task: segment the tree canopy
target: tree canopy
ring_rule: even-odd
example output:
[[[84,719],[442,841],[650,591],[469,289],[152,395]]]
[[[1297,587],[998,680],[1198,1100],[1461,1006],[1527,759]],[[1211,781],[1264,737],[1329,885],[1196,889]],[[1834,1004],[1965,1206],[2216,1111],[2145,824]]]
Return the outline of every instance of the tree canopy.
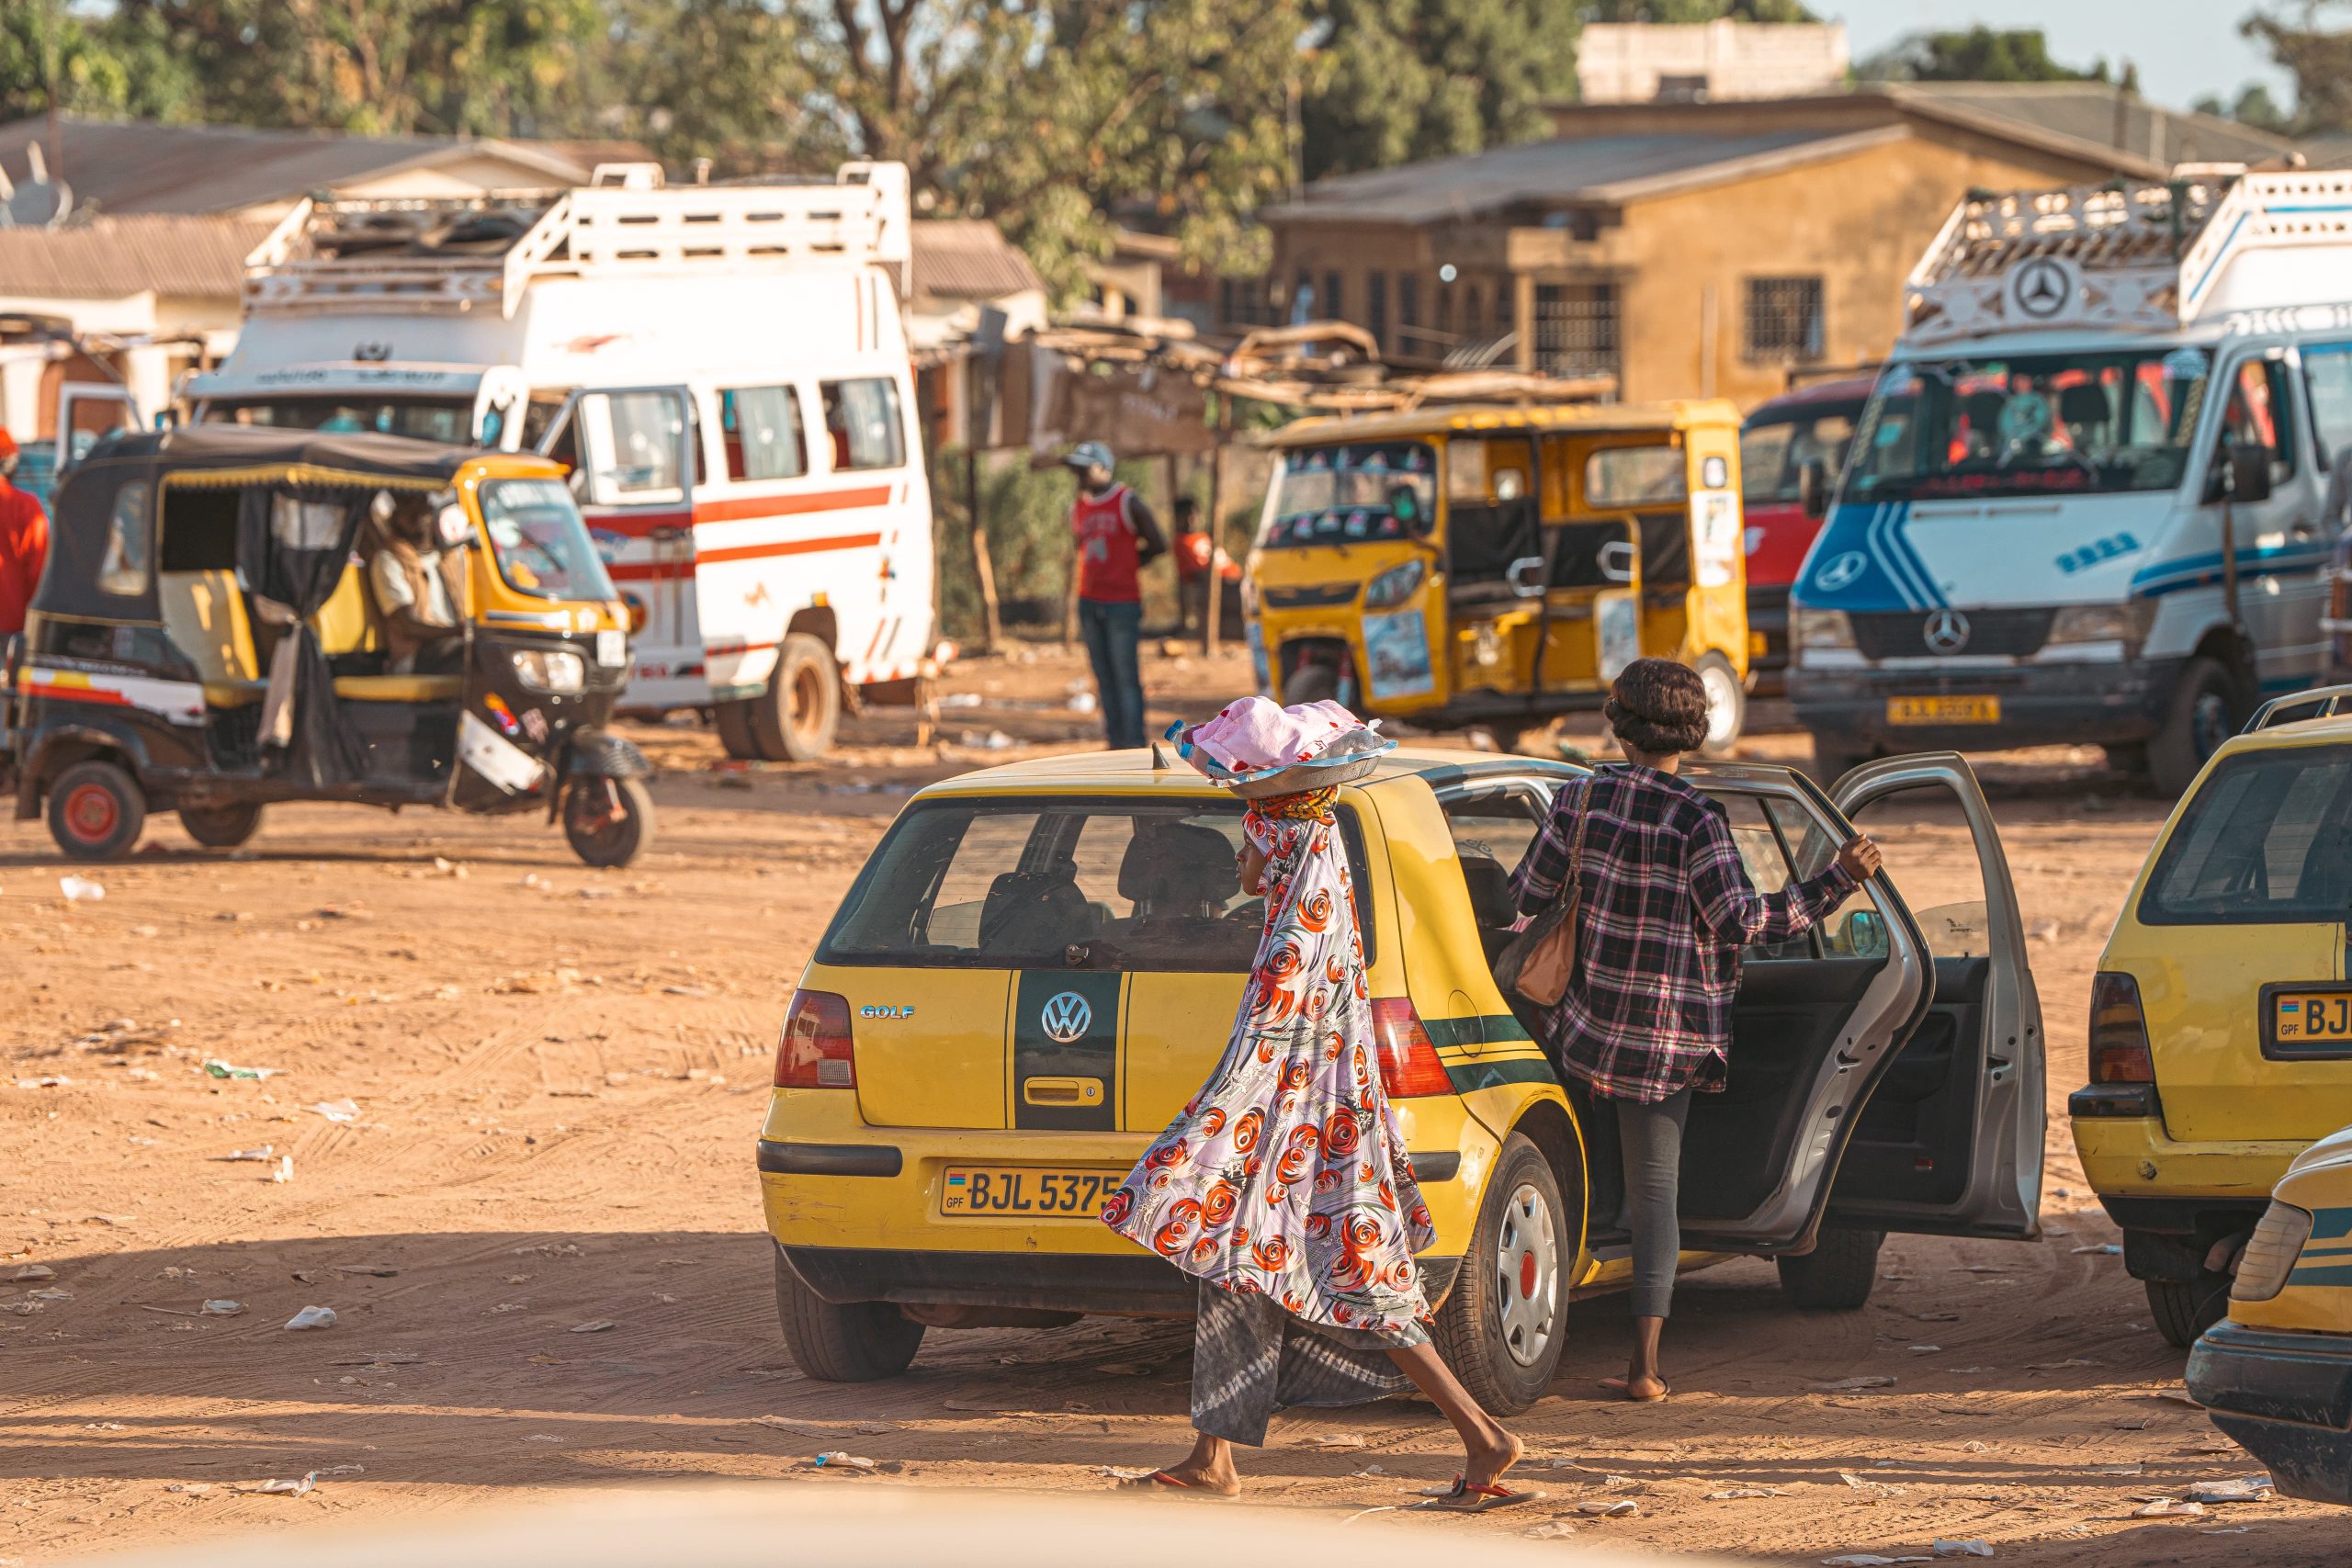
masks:
[[[1963,31],[1930,31],[1909,36],[1860,65],[1860,73],[1871,79],[1968,82],[2050,82],[2109,80],[2109,67],[2103,59],[2086,69],[2070,66],[2051,57],[2044,32],[2038,28],[2006,30],[1979,26]]]

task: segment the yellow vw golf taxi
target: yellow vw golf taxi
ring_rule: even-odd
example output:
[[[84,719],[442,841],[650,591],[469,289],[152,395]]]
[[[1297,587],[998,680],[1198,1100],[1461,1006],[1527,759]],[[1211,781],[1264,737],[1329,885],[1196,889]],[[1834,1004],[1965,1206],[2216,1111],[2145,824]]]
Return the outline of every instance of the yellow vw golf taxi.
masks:
[[[2313,1145],[2293,1160],[2244,1251],[2230,1294],[2229,1319],[2204,1333],[2188,1360],[2187,1384],[2222,1431],[2265,1462],[2278,1489],[2292,1497],[2352,1505],[2352,1126]]]
[[[785,1337],[809,1375],[841,1382],[890,1377],[908,1366],[927,1329],[1065,1322],[1080,1314],[1188,1314],[1195,1296],[1188,1277],[1099,1224],[1100,1205],[1221,1055],[1262,927],[1261,902],[1235,891],[1242,805],[1156,749],[1018,762],[947,781],[919,793],[877,845],[802,975],[785,1025],[757,1157]],[[1989,813],[1963,761],[1943,754],[1877,761],[1825,792],[1786,768],[1722,765],[1689,775],[1726,806],[1753,880],[1767,890],[1817,869],[1851,833],[1847,815],[1900,791],[1934,792],[1965,821],[1986,890],[1974,952],[1933,950],[1900,892],[1882,875],[1817,933],[1749,953],[1737,1005],[1729,1089],[1692,1108],[1682,1188],[1687,1265],[1740,1252],[1779,1258],[1784,1289],[1800,1305],[1860,1306],[1889,1229],[2030,1238],[2037,1233],[2042,1132],[2042,1038],[2014,893]],[[1490,1410],[1521,1411],[1543,1393],[1562,1354],[1570,1293],[1627,1276],[1612,1119],[1589,1117],[1500,995],[1489,971],[1515,916],[1506,880],[1573,768],[1532,760],[1400,749],[1338,796],[1337,816],[1354,868],[1382,1068],[1439,1235],[1424,1262],[1442,1353]]]
[[[2160,834],[2109,939],[2092,986],[2088,1084],[2069,1100],[2074,1136],[2088,1181],[2124,1234],[2124,1264],[2143,1283],[2158,1327],[2173,1344],[2187,1347],[2225,1313],[2234,1263],[2269,1206],[2271,1187],[2306,1145],[2352,1120],[2352,969],[2347,969],[2347,916],[2352,916],[2352,687],[2298,694],[2272,701],[2214,754]]]

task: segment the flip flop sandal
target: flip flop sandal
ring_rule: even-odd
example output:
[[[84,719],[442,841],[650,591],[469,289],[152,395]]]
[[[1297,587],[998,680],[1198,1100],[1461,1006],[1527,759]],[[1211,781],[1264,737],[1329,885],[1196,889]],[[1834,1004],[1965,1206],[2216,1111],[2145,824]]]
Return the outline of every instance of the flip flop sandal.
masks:
[[[1459,1513],[1480,1513],[1543,1499],[1544,1494],[1539,1491],[1519,1492],[1498,1484],[1469,1485],[1464,1476],[1457,1475],[1450,1491],[1443,1495],[1414,1506],[1418,1508]]]
[[[1114,1490],[1134,1493],[1155,1492],[1163,1485],[1197,1497],[1229,1500],[1225,1495],[1200,1487],[1163,1470],[1156,1470],[1145,1475],[1131,1477],[1119,1482]]]
[[[1658,1393],[1648,1395],[1637,1395],[1631,1392],[1628,1380],[1622,1378],[1598,1379],[1598,1386],[1617,1393],[1630,1402],[1638,1403],[1663,1403],[1672,1393],[1670,1386],[1662,1385]]]

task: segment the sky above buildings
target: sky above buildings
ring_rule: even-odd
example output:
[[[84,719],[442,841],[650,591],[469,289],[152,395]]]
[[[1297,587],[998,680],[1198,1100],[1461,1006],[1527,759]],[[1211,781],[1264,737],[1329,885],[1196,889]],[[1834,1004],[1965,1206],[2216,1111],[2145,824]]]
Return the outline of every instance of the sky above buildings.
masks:
[[[2291,96],[2291,84],[2254,43],[2239,35],[2238,23],[2257,0],[1815,0],[1815,14],[1846,22],[1855,59],[1866,58],[1911,32],[1959,29],[1981,24],[1996,28],[2040,28],[2045,32],[2052,57],[2083,67],[2103,55],[2111,64],[2127,58],[2137,65],[2144,96],[2169,107],[2183,107],[2208,92],[2232,101],[2244,83],[2261,79],[2283,106]]]

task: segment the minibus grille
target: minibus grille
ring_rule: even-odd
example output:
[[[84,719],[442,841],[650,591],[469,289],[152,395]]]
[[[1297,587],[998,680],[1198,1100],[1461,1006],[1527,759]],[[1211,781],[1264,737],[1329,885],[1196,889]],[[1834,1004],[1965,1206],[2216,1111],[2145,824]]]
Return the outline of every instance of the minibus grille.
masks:
[[[1857,613],[1850,616],[1857,646],[1863,656],[1874,660],[1930,657],[2030,657],[2045,644],[2056,611],[2043,608],[1951,611]],[[1958,647],[1952,647],[1953,634],[1964,624],[1965,636]]]

